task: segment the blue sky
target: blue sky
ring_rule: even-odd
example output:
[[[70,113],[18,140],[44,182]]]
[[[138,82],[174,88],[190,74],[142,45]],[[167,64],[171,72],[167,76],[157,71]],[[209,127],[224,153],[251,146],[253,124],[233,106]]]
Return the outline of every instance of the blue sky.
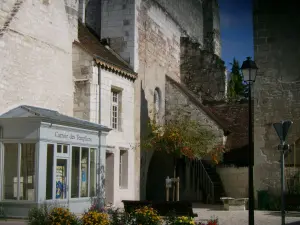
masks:
[[[231,63],[234,57],[239,61],[241,65],[247,56],[253,57],[253,35],[252,12],[252,0],[219,0],[220,10],[221,30],[222,52],[222,58],[225,62],[226,67],[231,71],[230,61]]]

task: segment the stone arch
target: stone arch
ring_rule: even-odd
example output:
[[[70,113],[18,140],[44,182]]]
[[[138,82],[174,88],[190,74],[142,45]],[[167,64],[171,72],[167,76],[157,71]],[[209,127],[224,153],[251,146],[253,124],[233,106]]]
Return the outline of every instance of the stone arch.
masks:
[[[171,156],[164,152],[160,151],[154,151],[149,164],[147,176],[146,187],[146,199],[149,200],[165,200],[165,180],[167,176],[172,177],[173,173],[173,160]]]

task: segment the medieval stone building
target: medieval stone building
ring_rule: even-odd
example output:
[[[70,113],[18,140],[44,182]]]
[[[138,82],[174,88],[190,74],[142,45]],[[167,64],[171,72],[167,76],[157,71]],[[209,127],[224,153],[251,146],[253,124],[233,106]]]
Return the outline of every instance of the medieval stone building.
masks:
[[[187,100],[187,95],[177,88],[183,82],[198,83],[197,91],[193,92],[197,94],[196,98],[200,105],[203,98],[216,99],[224,97],[225,87],[225,74],[218,60],[221,50],[218,6],[217,1],[200,1],[196,0],[182,1],[175,0],[171,1],[154,0],[150,1],[140,0],[131,0],[127,1],[117,0],[112,1],[106,0],[99,1],[91,0],[87,2],[80,1],[80,17],[85,18],[85,24],[94,31],[95,35],[127,61],[138,74],[138,78],[135,82],[135,139],[137,144],[147,133],[147,124],[153,115],[153,111],[157,112],[159,118],[163,119],[167,110],[182,104],[188,112],[194,110],[185,106],[193,103]],[[153,187],[154,183],[163,181],[168,173],[168,168],[162,168],[165,172],[159,177],[148,179],[148,172],[153,153],[145,152],[136,146],[135,171],[136,186],[140,186],[140,190],[136,190],[136,198],[146,199],[146,189],[156,193],[164,194]],[[209,116],[199,105],[195,105],[195,111],[200,111],[201,122],[212,123],[212,128],[222,139],[225,128]],[[181,104],[177,101],[182,95],[184,100]],[[213,63],[215,71],[208,70]],[[174,86],[174,82],[179,85]],[[155,182],[150,179],[155,179]]]
[[[216,0],[168,0],[88,0],[45,1],[33,0],[6,0],[1,2],[0,29],[0,86],[0,113],[9,112],[3,115],[1,126],[5,128],[1,138],[0,161],[4,162],[6,151],[5,143],[14,140],[16,145],[9,147],[21,159],[23,148],[32,153],[33,145],[28,147],[18,142],[21,137],[16,130],[20,131],[27,141],[33,141],[32,136],[44,131],[35,144],[39,165],[48,167],[39,168],[36,181],[31,159],[32,170],[28,176],[18,173],[5,176],[5,169],[2,162],[0,166],[4,173],[0,173],[0,200],[8,198],[12,200],[35,200],[34,204],[59,198],[74,211],[82,211],[82,207],[89,207],[88,198],[95,193],[95,181],[104,184],[106,174],[106,189],[102,187],[97,191],[106,196],[108,201],[120,207],[122,199],[164,199],[164,179],[172,174],[172,160],[167,156],[154,152],[144,151],[138,145],[147,133],[148,122],[155,114],[158,120],[163,121],[167,115],[171,117],[179,110],[210,129],[217,135],[219,143],[226,144],[226,140],[235,139],[232,135],[238,133],[217,111],[203,103],[223,99],[225,94],[225,69],[220,57],[221,52],[218,4]],[[208,196],[218,199],[224,190],[219,180],[211,181],[210,186],[203,187],[203,179],[211,180],[209,176],[199,179],[201,170],[205,170],[207,166],[200,162],[184,162],[180,176],[184,178],[181,183],[181,199],[199,200],[203,199],[200,189]],[[22,125],[27,128],[32,116],[44,126],[40,130],[36,124],[36,132],[27,134],[17,127]],[[47,177],[48,173],[54,177],[58,177],[60,184],[71,185],[70,193],[66,194],[67,186],[63,186],[57,195],[54,187]],[[95,160],[91,158],[98,147],[100,173],[96,176],[91,172],[95,170]],[[78,127],[58,132],[51,129],[62,129],[62,123]],[[21,121],[23,117],[29,117],[27,122],[10,125],[14,117]],[[72,163],[77,166],[67,176],[65,168],[71,168]],[[78,177],[81,171],[81,182],[67,178]],[[5,191],[11,187],[17,190],[17,194]],[[51,134],[52,142],[48,144],[46,134]],[[70,154],[73,144],[78,146],[74,150],[74,157]],[[20,209],[16,214],[24,215],[26,210]],[[42,148],[47,148],[41,156],[37,154]],[[57,165],[59,170],[46,170]],[[56,153],[48,158],[47,151]],[[59,124],[54,126],[48,121],[55,121]],[[80,209],[76,203],[82,202]],[[35,106],[19,106],[23,104]]]
[[[294,1],[286,1],[288,2],[266,0],[264,1],[254,0],[254,34],[255,60],[259,68],[259,72],[254,87],[254,131],[255,153],[254,177],[256,190],[279,190],[280,178],[280,158],[277,146],[279,143],[279,139],[271,123],[279,122],[282,120],[292,120],[293,124],[290,130],[287,143],[291,145],[293,149],[291,154],[287,158],[286,165],[294,170],[298,170],[299,162],[299,104],[300,100],[299,95],[300,64],[299,66],[300,48],[299,43],[300,33],[298,28],[300,25],[300,18],[296,8],[293,5]]]

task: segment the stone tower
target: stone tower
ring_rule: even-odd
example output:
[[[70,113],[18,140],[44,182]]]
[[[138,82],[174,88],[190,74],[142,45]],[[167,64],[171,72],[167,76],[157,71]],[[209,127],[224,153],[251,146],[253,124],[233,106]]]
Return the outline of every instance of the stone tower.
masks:
[[[300,19],[297,8],[291,1],[254,0],[254,36],[255,60],[259,68],[259,73],[254,86],[254,125],[255,159],[255,168],[254,177],[256,190],[266,189],[277,190],[280,183],[279,156],[277,149],[280,140],[271,124],[283,120],[291,120],[294,122],[289,135],[288,143],[292,145],[298,155],[299,148],[297,145],[297,141],[300,135],[300,109],[299,111],[300,98],[299,94],[300,88],[300,66],[299,62],[300,54],[300,47],[299,43],[300,37]],[[292,164],[299,163],[297,159],[292,159]]]

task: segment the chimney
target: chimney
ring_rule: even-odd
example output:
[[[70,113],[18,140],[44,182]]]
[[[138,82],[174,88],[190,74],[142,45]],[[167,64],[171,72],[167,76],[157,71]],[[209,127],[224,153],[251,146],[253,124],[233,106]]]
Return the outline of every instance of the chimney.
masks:
[[[85,21],[86,5],[86,0],[79,0],[79,13],[78,11],[79,15],[79,19],[83,25],[84,23],[85,25]]]

